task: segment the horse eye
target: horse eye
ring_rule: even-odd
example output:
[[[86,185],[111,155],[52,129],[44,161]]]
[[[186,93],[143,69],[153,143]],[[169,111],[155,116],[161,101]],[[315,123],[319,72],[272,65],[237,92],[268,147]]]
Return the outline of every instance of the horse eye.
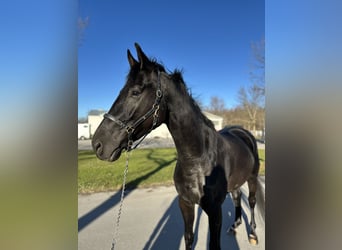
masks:
[[[132,96],[139,96],[140,95],[140,91],[134,90],[132,92]]]

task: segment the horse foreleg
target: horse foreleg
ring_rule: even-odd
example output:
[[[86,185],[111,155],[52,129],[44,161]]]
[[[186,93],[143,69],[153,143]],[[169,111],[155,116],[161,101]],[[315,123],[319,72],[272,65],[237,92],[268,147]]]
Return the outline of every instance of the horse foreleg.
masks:
[[[185,230],[184,229],[185,249],[187,250],[191,250],[194,239],[193,227],[194,217],[194,204],[190,204],[184,200],[180,197],[179,198],[179,206],[181,210],[184,222],[184,226]]]
[[[210,238],[209,247],[210,250],[220,250],[220,240],[222,221],[222,211],[221,206],[217,206],[216,208],[212,208],[208,210],[210,211],[206,211],[208,215],[209,219]]]
[[[249,240],[251,244],[257,244],[258,242],[258,240],[256,232],[256,227],[254,211],[255,206],[256,202],[257,181],[257,177],[253,176],[248,180],[249,194],[248,200],[249,202],[250,209],[251,215],[251,219],[250,224],[251,232],[249,235]]]

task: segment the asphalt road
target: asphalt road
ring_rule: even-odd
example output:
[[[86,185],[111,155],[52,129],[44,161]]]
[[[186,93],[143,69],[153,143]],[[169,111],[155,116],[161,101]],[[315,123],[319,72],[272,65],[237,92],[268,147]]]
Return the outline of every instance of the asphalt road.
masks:
[[[145,189],[137,189],[127,193],[124,201],[119,230],[119,238],[115,250],[138,250],[142,249],[167,250],[184,249],[183,228],[183,220],[178,205],[177,194],[175,188],[173,187],[161,187]],[[119,206],[120,196],[120,192],[107,192],[87,195],[78,195],[78,250],[110,250]],[[264,211],[259,210],[264,206],[256,206],[256,216],[257,232],[259,239],[259,244],[255,246],[249,243],[247,233],[250,215],[247,198],[248,190],[246,185],[242,187],[243,195],[242,199],[243,213],[243,222],[237,230],[236,235],[226,233],[226,231],[233,222],[235,212],[233,203],[229,195],[227,197],[223,205],[223,220],[221,238],[222,249],[238,250],[239,249],[250,249],[256,250],[265,249],[265,224],[263,215]],[[199,250],[207,249],[209,233],[207,215],[200,208],[196,207],[196,214],[194,226],[195,238],[194,249]]]

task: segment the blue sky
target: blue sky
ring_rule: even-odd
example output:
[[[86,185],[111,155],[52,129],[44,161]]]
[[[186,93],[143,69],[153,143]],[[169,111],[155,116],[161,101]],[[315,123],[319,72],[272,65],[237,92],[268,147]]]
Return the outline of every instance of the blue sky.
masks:
[[[124,84],[129,67],[125,50],[130,49],[135,57],[134,42],[138,42],[146,54],[162,62],[166,68],[172,71],[177,68],[183,70],[184,80],[194,96],[198,98],[205,106],[209,105],[211,96],[217,96],[223,99],[228,108],[237,105],[236,95],[239,88],[250,84],[249,74],[253,58],[251,51],[251,42],[257,42],[264,38],[265,19],[264,2],[260,0],[218,1],[146,1],[100,1],[80,0],[79,5],[79,16],[84,19],[89,18],[88,25],[84,31],[78,51],[78,117],[85,117],[90,109],[109,109]]]

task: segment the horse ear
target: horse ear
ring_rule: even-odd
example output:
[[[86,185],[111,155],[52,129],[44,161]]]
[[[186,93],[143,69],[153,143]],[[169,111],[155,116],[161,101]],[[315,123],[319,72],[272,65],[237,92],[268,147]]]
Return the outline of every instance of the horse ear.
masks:
[[[128,60],[129,63],[131,68],[135,65],[139,63],[134,59],[134,58],[131,53],[130,50],[127,50],[127,54]]]
[[[140,64],[140,68],[143,69],[143,68],[148,66],[150,64],[150,60],[148,58],[144,53],[138,43],[133,44],[135,45],[138,57]]]

